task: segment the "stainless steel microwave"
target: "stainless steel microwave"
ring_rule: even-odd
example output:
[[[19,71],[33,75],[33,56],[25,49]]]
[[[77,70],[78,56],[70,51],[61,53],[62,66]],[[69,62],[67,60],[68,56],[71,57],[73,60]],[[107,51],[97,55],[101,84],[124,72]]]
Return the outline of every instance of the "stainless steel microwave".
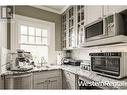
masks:
[[[101,39],[109,37],[111,37],[119,35],[124,35],[126,34],[124,30],[124,20],[123,16],[119,13],[115,13],[115,14],[110,15],[102,19],[100,19],[96,21],[85,26],[85,40],[86,42],[89,41]]]
[[[127,76],[127,63],[126,65],[127,59],[127,52],[102,52],[98,53],[92,53],[88,54],[91,56],[91,67],[92,71],[97,72],[99,74],[104,75],[115,78],[122,78]]]

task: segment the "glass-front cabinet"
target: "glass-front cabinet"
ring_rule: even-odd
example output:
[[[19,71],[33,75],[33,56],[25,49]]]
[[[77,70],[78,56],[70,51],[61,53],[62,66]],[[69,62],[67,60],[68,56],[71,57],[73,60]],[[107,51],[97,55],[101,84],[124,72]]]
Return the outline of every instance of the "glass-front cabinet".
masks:
[[[86,15],[85,10],[85,6],[83,5],[80,5],[76,6],[76,18],[77,22],[76,20],[76,26],[77,30],[76,35],[77,39],[76,40],[76,46],[79,47],[80,47],[80,44],[85,42],[85,36],[84,27],[86,23],[86,18],[85,20],[86,16],[85,18]]]
[[[63,29],[62,36],[62,48],[65,49],[69,49],[78,48],[82,47],[85,42],[86,44],[85,37],[85,26],[96,21],[101,18],[104,18],[110,14],[113,14],[115,12],[119,12],[123,10],[123,9],[127,9],[127,7],[126,6],[122,7],[124,6],[101,6],[97,5],[99,6],[89,5],[77,5],[73,6],[69,6],[69,8],[63,13],[62,18],[63,19],[62,24]]]
[[[77,6],[71,6],[66,10],[62,16],[62,25],[63,29],[62,36],[62,48],[65,49],[69,49],[78,48],[82,42],[83,43],[85,41],[84,28],[85,23],[86,25],[85,21],[86,23],[85,14],[85,7],[84,5],[81,5]]]
[[[75,20],[75,7],[73,6],[74,7],[70,7],[68,11],[69,13],[69,34],[68,32],[69,39],[69,43],[68,41],[69,46],[67,47],[71,48],[75,48],[75,36],[76,38],[75,33],[75,22],[74,24]]]
[[[62,48],[65,49],[72,49],[76,47],[76,32],[75,30],[76,26],[76,22],[75,24],[76,20],[75,17],[76,19],[76,14],[75,16],[76,12],[75,14],[76,10],[75,12],[76,8],[75,6],[70,6],[65,12],[62,16],[62,27],[63,27],[62,31],[63,29],[62,34]]]
[[[63,49],[66,48],[67,44],[67,14],[63,14],[62,19],[62,27],[63,25],[62,30],[63,30],[62,33],[62,47]]]

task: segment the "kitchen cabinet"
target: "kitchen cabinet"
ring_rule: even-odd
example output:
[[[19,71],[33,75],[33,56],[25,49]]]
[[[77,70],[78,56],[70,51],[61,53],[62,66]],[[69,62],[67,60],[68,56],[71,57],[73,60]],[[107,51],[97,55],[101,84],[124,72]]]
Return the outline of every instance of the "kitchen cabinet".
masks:
[[[5,83],[4,88],[7,89],[13,89],[13,78],[11,78],[11,75],[6,75],[5,78]]]
[[[117,11],[120,6],[112,6],[106,5],[108,6],[104,6],[104,16],[106,16],[114,13],[117,12]]]
[[[103,6],[88,6],[81,5],[77,6],[70,6],[65,12],[62,16],[62,27],[63,25],[62,32],[62,48],[65,49],[73,49],[79,47],[80,43],[84,43],[85,41],[84,27],[85,25],[90,23],[94,21],[100,19],[98,18],[102,18],[103,14]]]
[[[62,48],[66,48],[67,46],[67,13],[65,12],[62,16]]]
[[[127,6],[122,6],[104,5],[105,6],[97,5],[98,6],[94,5],[90,5],[82,6],[84,5],[79,5],[77,6],[71,6],[66,10],[62,16],[63,20],[62,21],[63,32],[62,33],[62,48],[66,50],[67,49],[71,49],[80,48],[80,45],[83,43],[85,43],[85,28],[84,26],[96,21],[102,18],[103,18],[108,15],[112,14],[116,12],[119,12],[123,10],[127,9]]]
[[[83,44],[85,40],[85,36],[84,27],[86,24],[86,6],[81,5],[77,5],[79,6],[76,6],[76,47],[79,47],[82,42]]]
[[[86,13],[87,17],[86,15],[87,23],[87,24],[91,23],[103,17],[103,6],[101,6],[89,5],[90,6],[86,6]]]
[[[58,76],[59,77],[55,77],[49,78],[47,79],[48,83],[47,81],[47,88],[50,89],[62,89],[62,84],[61,86],[62,78]]]
[[[61,70],[53,70],[49,71],[37,72],[34,73],[33,78],[33,89],[62,89],[62,81]]]
[[[75,32],[76,24],[76,18],[75,20],[76,16],[76,12],[75,14],[76,10],[76,7],[75,6],[71,6],[63,13],[62,18],[62,26],[63,24],[62,31],[62,48],[65,49],[70,49],[75,48],[76,44],[76,30]]]
[[[47,89],[48,88],[47,85],[48,87],[47,82],[48,82],[46,78],[42,78],[39,80],[36,79],[32,82],[34,82],[33,87],[33,89]]]
[[[2,76],[0,76],[0,89],[4,89],[4,77]]]
[[[114,5],[106,5],[108,6],[104,6],[104,15],[106,16],[112,14],[116,12],[119,12],[123,10],[127,9],[127,6],[117,5],[112,6]]]
[[[5,76],[5,89],[32,89],[32,74],[31,73],[29,74],[23,74],[13,75],[9,75]]]
[[[63,73],[63,89],[77,89],[78,88],[77,83],[77,75],[74,74],[70,72],[64,70]]]
[[[75,48],[75,44],[76,40],[75,42],[76,37],[75,39],[76,35],[75,28],[75,21],[76,23],[75,19],[76,21],[75,16],[75,6],[71,6],[73,7],[70,7],[68,11],[69,13],[69,26],[68,39],[68,48]]]

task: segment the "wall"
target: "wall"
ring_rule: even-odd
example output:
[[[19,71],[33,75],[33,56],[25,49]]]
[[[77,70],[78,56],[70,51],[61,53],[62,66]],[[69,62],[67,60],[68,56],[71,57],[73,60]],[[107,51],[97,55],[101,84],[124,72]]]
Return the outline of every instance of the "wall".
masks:
[[[0,47],[8,48],[7,47],[7,23],[3,22],[0,22]]]
[[[73,50],[71,56],[72,54],[72,58],[82,60],[90,60],[90,58],[89,53],[96,52],[127,52],[127,45],[125,44],[126,45],[122,44],[121,45],[117,45],[107,46],[98,47],[88,48],[84,49],[86,48],[82,49],[77,49]]]
[[[7,24],[5,20],[1,19],[0,20],[0,47],[8,48],[7,47]],[[1,9],[0,11],[0,17],[1,15]],[[1,8],[1,7],[0,6],[0,8]]]
[[[30,17],[38,19],[47,21],[55,23],[55,50],[61,50],[61,15],[47,11],[37,8],[30,6],[15,6],[15,13],[19,15]],[[8,38],[9,44],[8,42],[8,47],[11,47],[9,46],[10,44],[9,45],[10,42]],[[9,30],[8,33],[10,33]]]

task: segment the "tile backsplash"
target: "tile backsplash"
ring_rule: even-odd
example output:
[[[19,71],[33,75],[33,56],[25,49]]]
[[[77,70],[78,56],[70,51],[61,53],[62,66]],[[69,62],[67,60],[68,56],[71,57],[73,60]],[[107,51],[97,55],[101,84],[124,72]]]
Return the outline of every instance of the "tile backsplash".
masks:
[[[90,58],[89,53],[102,52],[127,52],[127,45],[123,44],[125,45],[108,46],[104,46],[96,47],[85,48],[77,49],[72,50],[71,56],[73,59],[82,60],[90,60]],[[66,56],[66,55],[65,51],[57,51],[57,64],[61,64],[61,59]]]
[[[61,63],[62,58],[66,56],[66,55],[64,51],[58,51],[56,52],[57,54],[57,65],[60,65]]]
[[[110,46],[107,46],[103,47],[105,46],[101,47],[87,48],[78,49],[72,50],[72,52],[71,56],[73,59],[84,60],[90,60],[90,58],[89,53],[98,52],[127,52],[127,46],[123,45],[125,46],[112,46],[108,47]]]

